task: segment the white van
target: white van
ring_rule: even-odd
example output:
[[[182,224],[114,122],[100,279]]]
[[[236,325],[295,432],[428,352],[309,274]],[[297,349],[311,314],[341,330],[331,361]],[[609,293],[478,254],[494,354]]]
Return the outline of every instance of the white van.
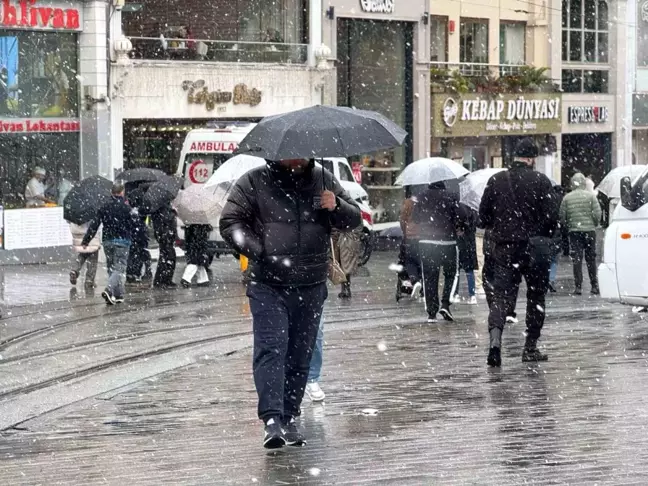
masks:
[[[598,270],[601,294],[603,298],[627,304],[639,306],[648,306],[648,169],[632,183],[628,177],[621,181],[621,201],[614,211],[605,234],[603,254],[603,260]]]
[[[184,142],[176,175],[186,178],[183,186],[187,187],[192,184],[201,184],[206,182],[220,165],[230,158],[240,143],[256,124],[249,122],[224,122],[215,123],[207,128],[194,129],[188,132]]]

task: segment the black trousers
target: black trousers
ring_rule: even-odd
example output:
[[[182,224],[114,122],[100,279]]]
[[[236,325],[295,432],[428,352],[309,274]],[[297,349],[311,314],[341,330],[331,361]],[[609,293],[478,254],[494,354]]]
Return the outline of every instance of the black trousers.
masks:
[[[174,240],[170,238],[163,238],[159,240],[159,251],[160,253],[157,267],[154,279],[154,286],[167,285],[172,283],[175,271],[176,263],[176,255],[174,245]]]
[[[435,317],[441,307],[448,309],[450,308],[450,299],[456,283],[458,264],[458,254],[456,244],[452,243],[447,245],[421,242],[419,242],[419,252],[423,276],[424,292],[427,312],[430,317]],[[439,294],[438,289],[441,270],[443,268],[444,284],[440,308],[439,302]]]
[[[527,306],[526,317],[527,339],[536,340],[540,337],[545,318],[545,298],[549,283],[549,277],[550,261],[539,263],[531,263],[529,243],[525,242],[516,243],[498,243],[493,246],[492,259],[492,278],[491,282],[493,293],[489,316],[489,330],[496,328],[503,330],[507,316],[515,306],[522,277],[527,282]]]
[[[419,282],[421,279],[421,264],[418,247],[419,243],[415,241],[408,242],[404,244],[404,259],[403,263],[409,279],[412,284]]]
[[[187,263],[200,266],[208,267],[209,265],[208,245],[209,239],[209,235],[212,229],[210,225],[192,225],[186,225],[185,233],[186,255]]]
[[[583,279],[582,263],[584,254],[591,285],[593,289],[598,289],[598,284],[596,262],[596,232],[570,232],[569,237],[570,237],[571,257],[573,265],[573,270],[576,289],[582,289]]]
[[[254,346],[253,369],[255,384],[259,400],[258,405],[258,416],[264,421],[271,417],[295,417],[300,415],[300,408],[308,378],[310,363],[318,332],[324,302],[328,295],[326,283],[303,287],[277,287],[251,281],[247,289],[253,321]]]
[[[131,245],[129,253],[126,276],[130,280],[135,280],[143,276],[150,276],[151,272],[151,259],[150,254],[147,249],[148,245],[144,246],[134,241]],[[142,267],[144,267],[144,273],[142,273]]]
[[[494,289],[492,283],[494,276],[495,265],[491,254],[484,252],[484,262],[482,276],[483,286],[488,307],[491,308],[494,301]],[[510,306],[506,313],[507,317],[516,317],[516,311],[515,313],[517,298],[509,303]],[[521,280],[521,274],[520,279],[517,283],[518,287]]]

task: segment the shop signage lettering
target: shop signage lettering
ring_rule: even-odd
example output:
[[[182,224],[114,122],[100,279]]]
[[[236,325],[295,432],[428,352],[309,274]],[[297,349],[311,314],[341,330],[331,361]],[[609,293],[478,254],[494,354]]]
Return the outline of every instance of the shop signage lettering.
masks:
[[[360,0],[361,7],[364,12],[375,13],[393,13],[395,5],[394,4],[394,0]]]
[[[568,107],[568,122],[571,124],[594,123],[604,123],[608,121],[609,111],[607,107],[602,106],[598,107],[598,106],[592,107]]]
[[[4,27],[32,28],[48,28],[64,30],[79,30],[81,25],[79,10],[68,8],[55,8],[51,6],[34,6],[37,0],[20,0],[17,2],[9,0],[2,0],[2,12],[0,18]]]
[[[250,89],[243,83],[237,84],[232,91],[224,91],[218,90],[210,92],[203,79],[195,81],[183,81],[182,86],[183,90],[188,91],[187,101],[191,104],[203,104],[208,111],[212,111],[218,104],[227,104],[233,102],[235,105],[240,104],[247,104],[253,107],[261,103],[262,99],[262,95],[260,91],[255,88]]]
[[[510,121],[557,119],[560,114],[560,99],[542,100],[526,100],[522,98],[517,100],[509,100],[505,102],[504,100],[462,100],[461,121],[499,121],[504,117]]]
[[[211,152],[220,153],[232,153],[238,148],[238,144],[234,142],[192,142],[190,149],[191,152],[209,153]]]
[[[76,132],[80,131],[80,122],[76,120],[25,119],[23,120],[0,120],[0,133],[28,133],[51,132]]]

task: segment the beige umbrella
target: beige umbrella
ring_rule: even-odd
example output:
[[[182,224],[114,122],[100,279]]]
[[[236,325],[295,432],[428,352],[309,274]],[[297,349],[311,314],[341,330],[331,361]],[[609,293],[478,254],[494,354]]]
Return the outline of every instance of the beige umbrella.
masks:
[[[173,204],[176,209],[178,216],[185,224],[209,224],[213,225],[217,224],[221,213],[226,202],[229,188],[222,185],[207,187],[202,184],[194,184],[185,189],[180,191]]]

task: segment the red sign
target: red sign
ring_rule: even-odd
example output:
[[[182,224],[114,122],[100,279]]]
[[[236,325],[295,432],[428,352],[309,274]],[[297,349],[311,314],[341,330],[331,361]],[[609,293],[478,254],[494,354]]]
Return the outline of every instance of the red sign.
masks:
[[[362,184],[362,164],[358,162],[354,162],[352,165],[352,170],[353,176],[355,180],[358,184]]]
[[[35,133],[58,132],[80,132],[80,122],[75,119],[0,119],[0,133]]]
[[[238,148],[238,144],[235,142],[192,142],[190,149],[191,152],[198,152],[207,153],[211,152],[222,153],[232,153]]]
[[[60,8],[49,6],[38,7],[34,6],[37,0],[21,0],[17,1],[6,0],[2,0],[2,14],[0,18],[4,27],[28,28],[47,28],[63,30],[79,30],[81,27],[80,12],[76,9],[66,8]]]
[[[196,184],[200,184],[204,183],[209,179],[210,175],[210,171],[206,163],[202,160],[196,160],[190,165],[188,173],[189,178],[192,183]]]

